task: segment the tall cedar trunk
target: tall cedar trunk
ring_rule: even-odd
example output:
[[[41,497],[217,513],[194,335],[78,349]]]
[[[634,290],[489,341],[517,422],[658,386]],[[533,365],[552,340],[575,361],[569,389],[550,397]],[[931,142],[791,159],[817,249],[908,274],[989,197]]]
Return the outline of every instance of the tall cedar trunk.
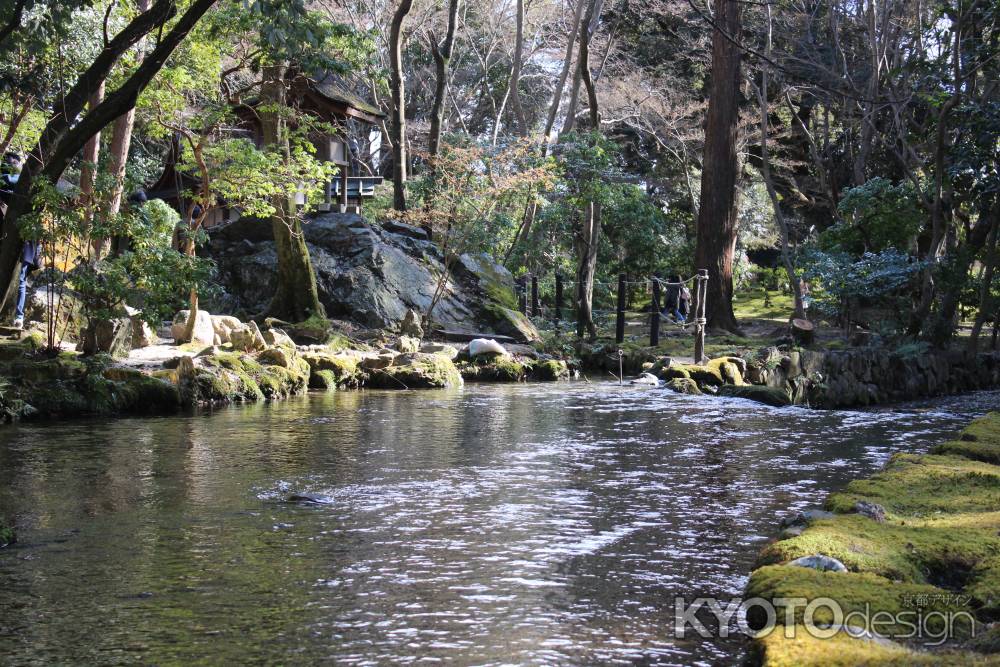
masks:
[[[124,114],[116,119],[113,127],[108,159],[108,170],[113,180],[111,192],[103,208],[103,212],[106,217],[111,218],[119,213],[124,193],[126,169],[134,126],[136,108],[132,107]],[[106,251],[107,239],[98,239],[95,245],[95,255],[98,260]],[[141,13],[149,10],[149,0],[138,0],[137,8]],[[140,63],[143,56],[142,51],[143,45],[141,40],[138,46]]]
[[[294,202],[288,195],[283,193],[276,196],[273,202],[275,212],[271,219],[277,257],[277,282],[274,296],[268,309],[270,316],[294,322],[305,321],[314,316],[325,317],[325,310],[319,300],[316,280],[301,224]],[[284,155],[286,160],[290,159],[288,140],[284,127],[285,122],[280,111],[286,104],[285,74],[288,66],[283,64],[266,67],[261,92],[262,97],[274,110],[261,113],[263,141],[266,147],[277,147]]]
[[[739,327],[732,309],[733,287],[733,264],[737,230],[737,177],[739,168],[736,147],[739,109],[738,104],[741,62],[741,50],[726,35],[738,40],[741,29],[741,8],[739,0],[716,0],[715,11],[716,27],[713,31],[710,93],[706,125],[695,261],[697,269],[707,268],[709,277],[706,293],[706,315],[708,326],[739,333]]]
[[[515,47],[509,85],[512,109],[515,117],[517,135],[522,137],[527,136],[528,132],[527,124],[519,93],[520,75],[523,56],[523,32],[525,13],[524,0],[516,0],[516,28]]]
[[[407,177],[406,125],[405,118],[405,85],[402,67],[402,25],[412,6],[412,0],[402,0],[391,21],[390,38],[391,85],[392,105],[391,139],[393,155],[393,180],[394,208],[399,211],[406,211],[406,201],[405,184]]]
[[[779,229],[781,257],[791,284],[793,295],[793,319],[806,319],[801,286],[790,244],[790,231],[788,223],[784,215],[771,173],[767,141],[769,132],[768,109],[769,64],[771,52],[772,37],[771,28],[771,9],[769,4],[766,9],[767,19],[767,26],[764,60],[761,64],[761,83],[758,93],[760,109],[760,125],[761,173],[774,211],[775,219]]]
[[[6,277],[7,283],[0,308],[5,314],[13,308],[18,282],[18,266],[23,242],[16,226],[19,216],[32,210],[30,194],[37,178],[43,178],[55,182],[89,139],[115,119],[134,106],[139,94],[162,67],[166,60],[200,19],[214,4],[216,0],[194,0],[183,15],[159,41],[155,49],[129,77],[95,109],[74,124],[94,88],[106,78],[121,55],[146,34],[162,25],[175,14],[176,6],[172,0],[158,0],[149,11],[137,16],[109,42],[63,98],[58,109],[48,121],[35,148],[30,152],[5,217],[5,233],[0,249],[0,276]]]
[[[597,338],[597,331],[593,319],[593,283],[595,275],[601,228],[602,205],[600,201],[592,201],[586,208],[582,227],[576,244],[578,254],[577,287],[577,332],[582,338],[585,328],[592,340]],[[591,0],[587,10],[585,24],[586,28],[581,35],[579,59],[579,69],[582,80],[587,89],[590,121],[595,132],[600,132],[600,117],[597,94],[590,71],[589,54],[590,41],[599,19],[603,0]]]

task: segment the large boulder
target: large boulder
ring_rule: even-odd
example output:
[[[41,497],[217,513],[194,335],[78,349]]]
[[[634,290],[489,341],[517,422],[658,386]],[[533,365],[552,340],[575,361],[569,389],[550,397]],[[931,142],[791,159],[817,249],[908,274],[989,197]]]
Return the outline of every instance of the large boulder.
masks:
[[[190,310],[181,310],[175,315],[171,327],[171,336],[177,344],[192,342],[210,345],[215,343],[215,329],[211,314],[204,310],[199,309],[196,316],[194,328],[191,337],[186,336],[187,323],[190,316]]]
[[[445,259],[438,245],[395,228],[371,226],[356,214],[325,213],[307,222],[303,228],[315,272],[320,299],[330,317],[350,318],[368,327],[400,329],[409,312],[426,313],[439,288],[439,276],[447,274]],[[526,317],[518,313],[512,275],[485,256],[462,255],[454,261],[444,289],[432,312],[432,321],[441,328],[469,333],[490,331],[524,340],[537,340],[538,332]],[[220,280],[226,292],[219,302],[234,312],[261,312],[272,298],[277,258],[272,240],[262,233],[259,221],[240,221],[213,232],[209,253],[218,262]]]
[[[440,388],[456,387],[463,385],[463,379],[455,365],[443,355],[435,354],[413,353],[398,356],[392,366],[372,371],[368,381],[368,386],[389,389]]]
[[[127,358],[133,347],[133,322],[127,315],[107,320],[91,320],[81,332],[80,340],[77,345],[77,349],[87,355],[106,353],[115,358]]]

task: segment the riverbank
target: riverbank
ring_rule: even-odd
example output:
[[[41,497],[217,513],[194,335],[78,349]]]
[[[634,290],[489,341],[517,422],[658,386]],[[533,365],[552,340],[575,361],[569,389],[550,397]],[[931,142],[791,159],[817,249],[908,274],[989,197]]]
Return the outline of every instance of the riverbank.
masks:
[[[1000,413],[993,413],[970,424],[957,439],[939,445],[926,454],[896,454],[881,473],[852,483],[826,500],[826,512],[817,512],[788,521],[782,539],[765,548],[747,586],[745,597],[773,601],[781,598],[830,599],[844,612],[838,619],[828,605],[818,607],[812,621],[819,627],[845,626],[831,638],[818,638],[805,627],[805,602],[795,610],[794,638],[784,636],[780,607],[777,630],[758,636],[753,642],[752,659],[755,664],[770,667],[821,665],[1000,665],[1000,481]],[[750,616],[760,630],[765,619]],[[872,636],[873,631],[899,641]],[[795,562],[815,555],[821,558]]]

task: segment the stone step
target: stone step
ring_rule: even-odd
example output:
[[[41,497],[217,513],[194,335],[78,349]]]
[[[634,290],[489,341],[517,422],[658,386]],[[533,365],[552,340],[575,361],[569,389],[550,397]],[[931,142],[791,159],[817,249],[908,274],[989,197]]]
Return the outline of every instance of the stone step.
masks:
[[[24,329],[12,327],[13,326],[0,326],[0,337],[6,338],[12,340],[19,340],[23,338],[26,333]]]

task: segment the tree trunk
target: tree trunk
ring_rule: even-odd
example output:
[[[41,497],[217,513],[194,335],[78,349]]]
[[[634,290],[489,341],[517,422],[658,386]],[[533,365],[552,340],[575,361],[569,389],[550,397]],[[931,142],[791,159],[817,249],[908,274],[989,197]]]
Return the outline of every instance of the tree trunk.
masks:
[[[407,161],[405,107],[405,84],[402,66],[402,23],[412,7],[412,0],[402,0],[391,21],[390,38],[391,84],[392,108],[391,139],[393,155],[393,180],[394,208],[398,211],[406,211],[406,202],[405,183],[407,179]]]
[[[267,312],[271,316],[292,322],[301,322],[316,316],[325,318],[325,310],[319,300],[316,280],[301,224],[294,202],[286,193],[278,194],[273,203],[275,211],[272,217],[272,226],[277,258],[277,281],[275,293]],[[280,64],[265,67],[261,95],[268,105],[278,109],[287,104],[285,75],[288,65]],[[261,115],[263,142],[266,147],[277,147],[289,159],[288,137],[284,129],[285,122],[280,111],[265,111]]]
[[[523,29],[525,13],[524,0],[516,0],[516,39],[509,86],[511,97],[511,104],[516,123],[516,132],[518,136],[525,137],[528,133],[527,124],[519,93],[519,86],[523,55]]]
[[[982,276],[979,297],[979,307],[970,336],[969,349],[974,352],[977,350],[979,337],[983,327],[988,319],[994,316],[996,310],[992,293],[992,287],[997,259],[997,236],[1000,225],[1000,216],[995,216],[986,242],[987,248],[987,256]]]
[[[707,268],[709,275],[706,297],[706,315],[709,327],[735,332],[740,332],[732,307],[733,289],[733,263],[737,232],[737,177],[739,169],[736,147],[739,111],[738,107],[741,61],[741,50],[726,35],[738,40],[741,31],[740,4],[737,0],[716,0],[715,25],[712,41],[712,65],[704,150],[695,259],[696,269]]]
[[[111,192],[103,210],[105,216],[109,218],[117,215],[120,211],[124,192],[127,162],[130,149],[135,117],[135,110],[133,106],[124,114],[116,119],[114,123],[108,161],[108,170],[113,180]],[[106,251],[107,239],[98,239],[94,246],[95,257],[98,261]],[[140,13],[149,10],[149,0],[138,0],[137,7]],[[143,41],[139,41],[139,60],[141,63]]]
[[[194,0],[183,15],[162,38],[154,50],[128,78],[96,108],[74,124],[91,92],[98,82],[105,80],[120,56],[146,34],[173,17],[177,6],[170,0],[158,0],[151,10],[139,15],[112,39],[62,99],[58,110],[49,120],[35,148],[30,152],[5,218],[5,235],[0,246],[0,277],[6,277],[7,283],[0,310],[7,312],[13,308],[18,282],[18,267],[22,243],[16,224],[19,215],[31,211],[32,205],[30,194],[37,178],[41,177],[56,182],[71,160],[83,147],[87,140],[124,112],[134,107],[138,96],[198,21],[216,0]]]
[[[80,180],[80,198],[85,207],[87,222],[92,224],[95,210],[95,195],[96,181],[100,151],[101,133],[97,131],[86,143],[83,150]],[[91,96],[87,106],[92,111],[103,101],[105,92],[105,82],[101,81]]]
[[[577,331],[579,336],[583,337],[585,328],[593,341],[598,336],[592,313],[593,289],[601,229],[602,205],[600,201],[592,201],[587,207],[577,246],[579,264],[577,273],[578,319]],[[581,40],[579,57],[581,78],[587,89],[590,120],[595,132],[600,130],[600,116],[597,96],[589,66],[589,52],[590,40],[599,18],[602,0],[591,0],[587,12],[585,23],[586,28],[581,35]]]
[[[562,96],[571,66],[574,47],[584,9],[587,4],[586,0],[577,0],[571,27],[567,35],[567,45],[563,65],[553,96],[543,133],[543,141],[547,147],[561,102]]]
[[[428,153],[431,159],[432,167],[434,159],[439,153],[445,104],[446,100],[448,69],[452,55],[457,23],[457,14],[460,0],[449,0],[449,11],[447,33],[440,47],[432,36],[431,47],[436,66],[436,84],[434,100],[431,112],[431,120],[428,144]]]
[[[806,319],[802,290],[790,244],[790,229],[781,207],[781,203],[775,188],[771,173],[767,141],[769,132],[768,111],[769,62],[771,54],[772,36],[771,9],[769,4],[766,9],[767,18],[766,31],[765,56],[761,63],[761,83],[758,93],[760,109],[760,127],[761,173],[774,210],[775,220],[779,230],[781,256],[793,291],[793,320],[802,320]]]

